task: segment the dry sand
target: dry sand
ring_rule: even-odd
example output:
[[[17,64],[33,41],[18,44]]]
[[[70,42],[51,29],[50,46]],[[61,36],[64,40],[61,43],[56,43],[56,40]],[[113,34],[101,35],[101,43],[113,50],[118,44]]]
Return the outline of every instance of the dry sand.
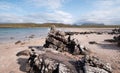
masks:
[[[99,57],[101,59],[105,60],[107,62],[111,63],[113,68],[113,73],[120,73],[120,48],[115,45],[117,44],[113,43],[106,42],[103,40],[108,39],[112,39],[114,35],[102,34],[103,35],[91,34],[82,35],[78,34],[80,35],[74,35],[71,37],[78,39],[81,44],[88,48],[92,50],[92,54],[94,54],[94,55]],[[21,45],[21,44],[14,45],[16,44],[14,44],[15,42],[3,44],[0,44],[0,73],[25,73],[24,68],[21,68],[25,66],[23,62],[18,63],[20,62],[18,61],[22,59],[18,59],[18,56],[17,58],[16,53],[22,50],[27,49],[28,49],[29,46],[42,46],[44,44],[45,40],[45,38],[35,38],[31,39],[27,41],[22,41],[25,43]],[[92,29],[90,28],[84,29],[86,28],[79,29],[81,28],[66,28],[68,29],[63,28],[59,30],[70,31],[74,31],[78,32],[85,31],[97,31],[102,32],[106,31],[108,32],[112,29],[104,28],[98,28],[100,29],[96,28]],[[91,44],[87,43],[90,41],[95,41],[99,44]],[[23,59],[24,62],[27,59]],[[19,65],[22,64],[22,66]]]

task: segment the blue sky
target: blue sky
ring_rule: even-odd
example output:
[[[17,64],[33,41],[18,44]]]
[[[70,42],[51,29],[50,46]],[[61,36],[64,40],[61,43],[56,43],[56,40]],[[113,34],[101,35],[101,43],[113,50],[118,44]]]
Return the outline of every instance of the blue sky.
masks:
[[[79,24],[87,22],[101,23],[110,24],[120,24],[120,0],[0,0],[0,23],[50,23],[56,22],[54,23],[71,23],[69,24],[79,23]]]

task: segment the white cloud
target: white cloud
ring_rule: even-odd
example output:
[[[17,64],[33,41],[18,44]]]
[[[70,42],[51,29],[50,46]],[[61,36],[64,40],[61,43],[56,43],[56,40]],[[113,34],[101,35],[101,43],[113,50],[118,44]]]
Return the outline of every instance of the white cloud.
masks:
[[[0,10],[7,10],[11,8],[10,6],[2,4],[0,4]]]
[[[68,23],[72,23],[73,21],[73,19],[71,18],[73,18],[71,14],[61,11],[56,11],[53,13],[47,13],[47,15],[49,18],[50,19],[57,22]]]
[[[0,2],[0,12],[3,11],[3,13],[9,13],[7,12],[12,13],[18,13],[16,12],[20,13],[18,12],[24,12],[24,10],[20,7],[17,5],[11,3],[5,2]]]
[[[0,14],[0,22],[3,23],[17,23],[18,21],[18,23],[22,22],[21,17],[16,15],[8,14]]]
[[[55,11],[51,13],[42,13],[34,14],[36,13],[32,14],[24,15],[25,16],[21,15],[17,15],[5,14],[0,14],[0,22],[4,23],[5,22],[11,23],[9,22],[14,23],[43,23],[50,22],[55,23],[53,22],[60,23],[71,23],[72,21],[72,15],[68,13],[61,11]]]
[[[29,0],[28,2],[33,5],[37,6],[38,7],[45,7],[51,9],[57,9],[61,8],[65,0]]]
[[[79,19],[79,22],[94,22],[98,23],[113,24],[118,24],[120,21],[119,22],[120,18],[120,13],[119,15],[120,11],[120,1],[118,0],[98,0],[94,2],[93,5],[95,8],[96,9],[94,9],[90,12],[82,16],[83,17]]]
[[[6,10],[4,11],[9,10],[14,7],[13,6],[13,5],[9,3],[5,2],[0,2],[0,10]]]
[[[45,13],[31,14],[24,17],[26,17],[25,20],[28,21],[28,20],[35,23],[55,23],[53,22],[60,23],[71,23],[72,21],[72,15],[68,13],[61,11],[56,11],[49,13]]]
[[[30,1],[26,0],[22,0],[24,1],[23,5],[27,5],[25,6],[28,7],[32,6],[30,7],[38,9],[43,9],[44,7],[48,9],[45,10],[48,12],[42,12],[41,14],[41,11],[37,12],[38,13],[34,12],[35,11],[28,13],[30,12],[28,12],[24,14],[23,15],[24,11],[26,11],[25,9],[21,7],[21,5],[14,4],[9,2],[2,2],[1,0],[0,5],[0,10],[4,12],[0,12],[0,22],[4,23],[8,22],[6,23],[32,23],[30,22],[35,23],[43,23],[50,22],[55,23],[53,22],[60,23],[71,23],[73,22],[72,15],[66,12],[60,10],[60,8],[64,5],[62,4],[66,1],[64,0],[28,0]],[[39,8],[36,8],[37,7]]]

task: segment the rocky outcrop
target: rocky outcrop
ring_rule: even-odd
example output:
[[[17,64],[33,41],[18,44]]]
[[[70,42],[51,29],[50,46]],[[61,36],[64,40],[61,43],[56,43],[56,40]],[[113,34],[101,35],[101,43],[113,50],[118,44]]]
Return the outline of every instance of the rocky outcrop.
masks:
[[[98,68],[89,66],[84,66],[85,73],[110,73],[108,72],[103,69]]]
[[[114,40],[118,43],[118,46],[120,46],[120,32],[120,28],[118,29],[114,29],[113,32],[117,34],[119,34],[118,36],[114,36]]]
[[[30,59],[28,60],[28,64],[31,64],[27,67],[29,68],[27,68],[29,73],[71,73],[69,68],[67,68],[67,66],[63,64],[58,62],[58,61],[48,58],[37,56],[33,62],[32,59]],[[31,57],[30,56],[30,58],[31,58]]]
[[[120,34],[120,28],[116,28],[112,30],[112,34]]]
[[[17,56],[21,56],[22,55],[26,56],[30,56],[30,54],[31,54],[29,50],[24,50],[19,52],[15,55]]]
[[[35,49],[36,50],[26,50],[18,52],[17,55],[18,56],[24,55],[25,56],[29,56],[29,58],[27,60],[25,67],[26,72],[29,73],[77,73],[76,68],[75,70],[74,65],[69,62],[70,60],[71,62],[72,58],[65,56],[62,54],[61,54],[55,50],[51,49],[53,50],[48,50],[51,48],[47,49],[43,48],[43,50],[39,50],[39,51]],[[28,52],[31,54],[27,55],[24,54],[28,54]]]
[[[120,35],[118,36],[114,36],[114,39],[117,43],[119,47],[120,45]]]
[[[39,51],[37,50],[36,51],[32,50],[28,50],[27,51],[29,51],[30,54],[25,66],[26,70],[27,73],[112,73],[112,69],[110,64],[105,62],[101,60],[97,57],[92,56],[88,55],[85,56],[79,60],[75,60],[75,59],[71,57],[71,58],[67,56],[62,54],[59,52],[55,52],[55,50],[48,51],[48,49],[42,49],[44,50],[39,50],[40,51],[42,52],[37,52]],[[27,50],[23,51],[20,52],[23,53],[21,52],[25,53],[20,55],[23,55],[28,52],[25,51]],[[43,53],[42,51],[43,51],[45,52]]]
[[[74,55],[79,54],[88,54],[89,53],[88,49],[84,47],[81,45],[79,45],[81,44],[77,42],[76,39],[72,39],[70,35],[68,36],[65,35],[65,32],[59,31],[55,29],[55,26],[54,28],[52,27],[49,33],[47,38],[46,39],[44,46],[46,48],[55,48],[53,49],[57,50],[61,52],[64,51],[68,52],[72,54],[76,54]]]
[[[25,66],[26,70],[27,73],[112,73],[112,69],[110,64],[103,61],[99,58],[94,56],[92,56],[89,54],[89,50],[80,44],[76,39],[72,39],[71,36],[66,35],[65,32],[60,31],[56,30],[54,26],[52,26],[50,31],[43,47],[40,47],[30,46],[28,50],[21,51],[16,54],[18,56],[24,55],[25,56],[29,56],[29,58],[28,58]],[[62,53],[60,52],[68,52],[69,55]],[[96,42],[92,41],[91,43],[93,44]],[[84,56],[82,57],[77,57],[79,56]]]
[[[85,57],[80,60],[80,64],[81,64],[85,73],[112,73],[112,69],[110,64],[105,62],[101,60],[97,57],[88,55],[85,56]]]

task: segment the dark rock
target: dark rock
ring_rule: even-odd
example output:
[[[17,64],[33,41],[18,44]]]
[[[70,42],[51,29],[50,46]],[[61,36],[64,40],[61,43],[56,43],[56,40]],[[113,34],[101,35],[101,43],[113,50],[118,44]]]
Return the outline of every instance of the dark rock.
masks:
[[[78,54],[86,54],[84,53],[89,52],[84,48],[83,48],[78,45],[79,43],[75,40],[77,39],[71,39],[71,35],[69,35],[66,39],[66,35],[65,34],[67,33],[60,31],[58,31],[54,28],[56,27],[52,28],[51,29],[49,33],[47,38],[46,39],[44,46],[46,48],[55,48],[53,49],[57,50],[61,52],[65,51],[70,53],[73,54],[77,55]]]
[[[31,54],[29,59],[28,60],[26,68],[27,67],[26,69],[28,70],[25,70],[29,72],[27,73],[72,73],[70,70],[65,64],[61,63],[58,61],[57,60],[46,57],[45,56],[32,54],[32,56]]]
[[[10,71],[9,73],[16,73],[14,71]]]
[[[98,43],[94,41],[90,41],[89,44],[96,44]]]
[[[116,36],[113,37],[113,38],[117,43],[118,46],[120,46],[120,35]]]
[[[103,41],[110,42],[112,43],[113,41],[113,43],[117,41],[113,39],[107,39]]]
[[[56,29],[55,25],[52,25],[50,29],[50,33],[54,33],[56,30]]]
[[[120,28],[117,28],[113,29],[111,33],[114,34],[120,34]]]
[[[17,42],[14,43],[17,44],[21,43],[21,41],[17,41]]]
[[[75,34],[76,35],[81,33],[79,32],[65,32],[66,35],[74,35]]]
[[[65,32],[59,31],[57,31],[56,35],[64,37],[65,36]]]
[[[24,50],[19,52],[15,55],[17,56],[21,56],[22,55],[26,56],[30,56],[30,51],[28,50]]]
[[[83,59],[82,61],[86,64],[84,65],[87,66],[96,67],[104,70],[108,72],[108,73],[112,73],[112,69],[110,64],[103,61],[96,57],[92,56],[86,55]],[[98,71],[98,73],[99,73],[99,72]]]
[[[87,48],[84,46],[80,45],[79,51],[80,49],[80,54],[87,55],[91,53],[91,51]]]
[[[25,66],[27,73],[112,73],[112,69],[110,64],[105,62],[101,60],[97,57],[93,56],[90,55],[90,50],[84,46],[79,43],[78,44],[78,40],[71,38],[71,35],[68,36],[67,37],[65,32],[57,31],[55,28],[55,26],[53,26],[50,31],[47,38],[46,38],[44,46],[40,49],[39,48],[41,47],[35,46],[28,46],[29,50],[27,50],[21,51],[16,54],[18,56],[25,55],[30,57],[28,58]],[[92,32],[85,32],[82,34],[90,34],[94,32]],[[91,41],[90,44],[96,44],[96,42],[95,41]],[[69,52],[65,55],[60,53],[61,52]],[[81,56],[85,56],[80,59],[80,57],[77,57],[81,55],[79,54],[83,54]],[[119,39],[117,36],[115,39]],[[18,41],[17,43],[19,43]],[[71,54],[68,54],[69,53]],[[78,60],[79,59],[81,60]]]
[[[85,73],[110,73],[108,72],[103,69],[98,68],[90,66],[84,66]]]
[[[14,39],[14,37],[10,37],[10,39]]]
[[[35,35],[31,35],[27,38],[34,38]]]
[[[96,32],[96,34],[100,35],[104,33],[102,32]]]

